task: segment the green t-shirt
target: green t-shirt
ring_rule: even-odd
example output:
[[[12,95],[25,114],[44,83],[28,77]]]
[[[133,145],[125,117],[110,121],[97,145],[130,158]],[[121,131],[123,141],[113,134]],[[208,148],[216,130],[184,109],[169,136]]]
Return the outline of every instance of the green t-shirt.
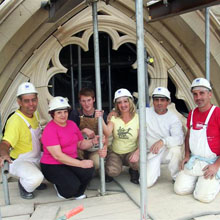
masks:
[[[112,151],[118,154],[125,154],[131,152],[133,152],[137,147],[138,140],[139,126],[139,121],[138,114],[135,114],[135,116],[129,122],[125,124],[125,123],[122,119],[118,117],[114,117],[114,115],[111,119],[111,121],[114,125],[113,134]]]
[[[32,138],[30,130],[27,126],[25,122],[21,117],[16,114],[13,114],[8,120],[6,124],[5,131],[3,138],[5,141],[9,142],[12,148],[10,152],[10,156],[15,159],[21,154],[29,152],[32,150]],[[33,129],[34,129],[38,128],[39,124],[35,114],[34,114],[33,118],[26,117],[21,111],[17,110],[16,112],[17,112],[23,116],[29,123]]]

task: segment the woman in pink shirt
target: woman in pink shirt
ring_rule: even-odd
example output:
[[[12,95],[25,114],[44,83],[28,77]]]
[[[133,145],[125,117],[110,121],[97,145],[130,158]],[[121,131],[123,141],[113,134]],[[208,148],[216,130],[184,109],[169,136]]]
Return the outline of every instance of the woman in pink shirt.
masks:
[[[49,104],[49,113],[53,119],[47,124],[43,132],[42,137],[43,151],[43,155],[41,159],[41,168],[43,173],[45,177],[49,182],[53,183],[57,193],[58,197],[63,198],[71,198],[80,199],[85,198],[84,192],[88,184],[93,177],[94,169],[92,160],[81,160],[77,158],[77,148],[84,150],[91,148],[93,145],[98,144],[98,137],[89,140],[85,140],[76,124],[72,121],[68,120],[68,114],[70,106],[65,98],[59,96],[52,99]]]

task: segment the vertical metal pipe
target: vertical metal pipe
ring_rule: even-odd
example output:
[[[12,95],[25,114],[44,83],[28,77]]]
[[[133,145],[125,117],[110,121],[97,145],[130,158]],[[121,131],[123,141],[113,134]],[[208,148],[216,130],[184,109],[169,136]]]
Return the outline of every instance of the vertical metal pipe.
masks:
[[[81,48],[82,47],[78,46],[78,91],[80,91],[82,87],[82,69],[81,54]]]
[[[112,95],[111,90],[112,92],[111,81],[111,60],[110,45],[110,36],[108,36],[108,89],[109,93],[108,91],[109,97],[109,113],[112,109]]]
[[[8,183],[7,176],[9,169],[9,164],[8,162],[4,162],[4,166],[1,168],[2,180],[3,189],[5,202],[6,205],[10,205],[10,199],[9,192]],[[3,135],[2,132],[2,126],[1,113],[0,116],[0,142],[1,140]],[[0,215],[0,220],[1,218],[1,213]]]
[[[70,43],[70,64],[71,78],[71,85],[72,99],[72,108],[75,109],[75,98],[74,83],[74,79],[73,64],[73,59],[72,50],[72,46]]]
[[[210,80],[210,18],[209,9],[208,6],[205,10],[205,37],[206,53],[206,78],[209,82]]]
[[[149,86],[148,81],[148,59],[147,55],[147,51],[146,47],[144,51],[145,65],[145,90],[146,94],[145,92],[146,96],[146,106],[148,107],[150,106],[149,95],[149,89],[147,88],[149,88],[148,84]]]
[[[95,66],[96,86],[96,96],[97,108],[98,110],[102,110],[101,86],[100,71],[100,64],[99,45],[98,27],[97,10],[97,3],[95,0],[92,4],[93,24],[93,29],[94,35],[93,33],[94,45],[94,50],[95,62]],[[104,195],[106,190],[105,189],[105,178],[104,163],[104,159],[100,157],[100,161],[99,159],[100,164],[101,188],[101,195]],[[100,137],[99,144],[101,150],[103,148],[102,139],[103,131],[102,122],[102,118],[99,118],[98,121],[98,132]]]
[[[5,205],[10,205],[10,199],[9,192],[8,183],[7,176],[9,169],[9,164],[8,162],[4,162],[4,166],[2,168],[2,182],[4,195]]]
[[[52,96],[55,96],[55,78],[54,77],[56,76],[53,76],[52,79],[52,89],[51,87]]]
[[[147,218],[147,191],[146,170],[146,138],[145,140],[146,134],[146,113],[145,84],[145,73],[144,52],[144,37],[143,16],[143,0],[137,0],[135,1],[136,11],[136,21],[137,43],[137,53],[138,75],[138,80],[139,114],[139,120],[140,126],[139,133],[139,137],[140,159],[140,183],[141,189],[140,193],[141,203],[141,220],[146,220]]]

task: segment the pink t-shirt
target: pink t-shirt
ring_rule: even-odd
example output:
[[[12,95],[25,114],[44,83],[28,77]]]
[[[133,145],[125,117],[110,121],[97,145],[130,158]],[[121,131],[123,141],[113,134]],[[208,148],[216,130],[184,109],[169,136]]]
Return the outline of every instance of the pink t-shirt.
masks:
[[[218,107],[216,107],[209,120],[207,128],[207,137],[209,146],[212,152],[214,152],[218,157],[220,154],[220,108]],[[200,130],[204,124],[209,112],[211,108],[208,110],[204,112],[200,112],[197,107],[194,111],[193,116],[193,129],[198,130]],[[187,126],[189,130],[190,126],[191,113],[190,111],[187,121]]]
[[[51,146],[60,145],[61,147],[62,152],[73,158],[77,157],[77,142],[83,140],[83,137],[79,129],[75,123],[73,121],[67,120],[67,124],[64,128],[58,125],[52,120],[51,120],[44,129],[41,140],[43,145],[43,155],[41,159],[41,163],[48,164],[62,164],[54,158],[47,149],[48,146]]]

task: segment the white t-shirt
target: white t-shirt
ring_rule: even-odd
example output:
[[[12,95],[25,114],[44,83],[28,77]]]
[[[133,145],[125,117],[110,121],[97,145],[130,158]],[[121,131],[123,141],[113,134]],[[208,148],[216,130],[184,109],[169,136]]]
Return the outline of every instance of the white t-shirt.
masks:
[[[183,144],[183,140],[184,136],[182,128],[182,124],[178,117],[173,113],[168,110],[165,114],[160,115],[156,113],[153,107],[149,108],[146,108],[146,118],[147,136],[146,134],[147,141],[147,145],[148,149],[156,142],[162,138],[165,142],[165,146],[170,147],[178,146]]]

